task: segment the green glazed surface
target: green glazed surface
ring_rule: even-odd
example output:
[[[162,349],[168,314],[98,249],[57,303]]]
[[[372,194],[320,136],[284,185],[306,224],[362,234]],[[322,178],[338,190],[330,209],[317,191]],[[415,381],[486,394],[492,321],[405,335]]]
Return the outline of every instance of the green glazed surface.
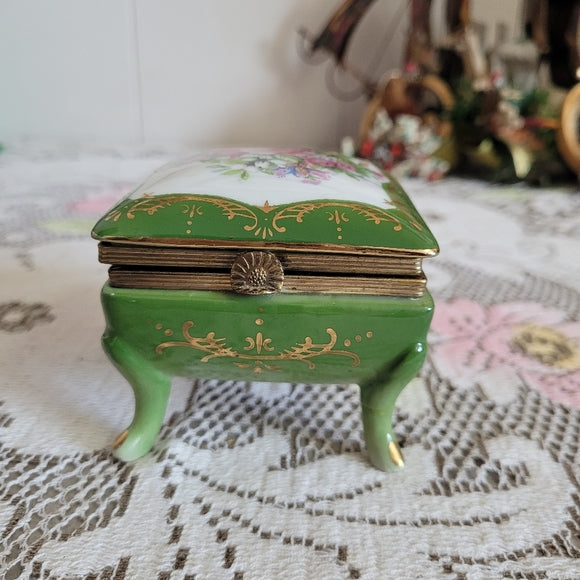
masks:
[[[359,248],[434,255],[438,252],[437,242],[405,192],[394,178],[381,172],[368,162],[333,154],[323,154],[305,150],[289,152],[248,152],[205,158],[194,158],[162,169],[126,198],[122,200],[95,225],[93,235],[96,239],[138,243],[212,245],[268,247],[318,247],[321,252],[331,247],[334,251],[355,252]]]
[[[231,292],[123,289],[104,285],[102,299],[107,325],[103,340],[104,349],[134,389],[136,406],[133,422],[115,443],[117,457],[130,461],[147,452],[153,444],[163,420],[172,377],[179,375],[210,379],[233,379],[277,382],[356,383],[360,386],[364,432],[370,462],[384,470],[403,467],[403,460],[393,435],[391,418],[397,395],[419,370],[425,358],[427,333],[434,308],[430,294],[415,299],[361,295],[287,294],[244,296]],[[261,249],[386,256],[390,259],[433,256],[439,251],[435,239],[400,185],[367,161],[332,153],[286,149],[282,150],[226,150],[182,160],[161,168],[102,218],[93,229],[93,237],[102,241],[151,246],[162,257],[164,246],[187,246],[192,253],[201,248]],[[207,264],[208,273],[216,265]]]
[[[394,439],[391,422],[392,411],[398,394],[419,369],[424,360],[426,336],[433,312],[433,303],[430,294],[415,299],[365,296],[286,294],[255,296],[241,296],[230,293],[191,291],[119,289],[104,285],[102,299],[107,325],[103,338],[104,349],[134,388],[136,403],[135,417],[127,436],[117,450],[117,455],[124,459],[133,459],[147,452],[152,445],[162,421],[172,376],[269,381],[274,382],[355,383],[360,384],[364,424],[368,453],[373,464],[382,469],[395,468],[389,446]]]

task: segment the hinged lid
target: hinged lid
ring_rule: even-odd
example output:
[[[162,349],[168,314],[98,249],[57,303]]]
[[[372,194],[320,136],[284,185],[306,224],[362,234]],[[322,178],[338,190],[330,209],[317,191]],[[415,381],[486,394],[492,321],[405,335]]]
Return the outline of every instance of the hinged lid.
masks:
[[[397,181],[381,172],[369,162],[336,154],[323,154],[308,150],[221,150],[211,154],[198,156],[164,166],[104,216],[94,227],[93,238],[115,243],[173,247],[285,250],[300,252],[382,255],[430,256],[438,253],[437,243],[423,220]]]
[[[422,258],[438,253],[436,241],[400,185],[369,162],[336,154],[322,154],[307,150],[223,150],[211,155],[199,156],[163,167],[103,217],[94,228],[93,236],[99,240],[99,260],[112,265],[108,282],[116,287],[231,291],[244,294],[289,292],[344,293],[415,297],[424,294],[426,281],[421,268]]]

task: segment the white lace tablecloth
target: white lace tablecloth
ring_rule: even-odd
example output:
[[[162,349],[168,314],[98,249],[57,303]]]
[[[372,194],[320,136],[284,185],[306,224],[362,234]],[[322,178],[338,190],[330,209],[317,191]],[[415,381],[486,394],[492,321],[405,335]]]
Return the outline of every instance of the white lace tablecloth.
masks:
[[[132,390],[108,361],[99,346],[103,323],[98,296],[107,268],[97,263],[96,243],[89,236],[91,226],[112,203],[173,154],[165,152],[7,150],[0,159],[0,578],[249,580],[258,579],[477,579],[510,578],[571,580],[580,578],[580,195],[571,189],[548,191],[454,179],[431,184],[413,180],[404,184],[441,243],[441,256],[425,264],[436,306],[427,365],[401,396],[395,419],[407,464],[405,471],[386,474],[373,469],[365,459],[357,387],[175,381],[164,428],[152,453],[127,465],[112,459],[108,445],[132,417]]]

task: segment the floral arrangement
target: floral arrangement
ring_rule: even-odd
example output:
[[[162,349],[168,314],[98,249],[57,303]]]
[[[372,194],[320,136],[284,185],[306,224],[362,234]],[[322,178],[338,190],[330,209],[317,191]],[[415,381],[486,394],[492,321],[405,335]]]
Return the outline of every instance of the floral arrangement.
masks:
[[[376,170],[372,165],[339,153],[327,154],[313,152],[309,150],[288,150],[270,151],[267,155],[259,151],[233,151],[229,157],[223,157],[218,159],[212,158],[206,161],[208,166],[224,175],[236,175],[244,181],[249,179],[252,171],[281,178],[296,178],[305,183],[317,184],[330,179],[333,174],[342,174],[355,179],[384,178],[383,174]]]
[[[371,159],[380,167],[399,177],[410,176],[433,180],[439,179],[452,170],[480,175],[496,181],[507,182],[519,180],[542,184],[570,176],[570,171],[560,153],[556,137],[559,111],[551,102],[549,91],[535,88],[528,91],[491,85],[481,90],[469,79],[461,78],[448,90],[451,97],[446,106],[424,105],[425,93],[432,92],[420,77],[408,79],[401,77],[389,81],[369,106],[370,112],[364,120],[359,144],[347,139],[343,142],[343,150]],[[400,100],[394,98],[393,82],[403,86],[396,90]],[[436,100],[438,95],[430,94]]]

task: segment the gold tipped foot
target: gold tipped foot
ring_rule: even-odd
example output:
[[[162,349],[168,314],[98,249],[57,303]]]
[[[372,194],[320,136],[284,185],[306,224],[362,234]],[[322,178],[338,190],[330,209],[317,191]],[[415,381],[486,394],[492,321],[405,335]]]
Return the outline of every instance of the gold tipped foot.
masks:
[[[127,437],[128,435],[128,431],[127,429],[120,433],[114,441],[112,446],[113,450],[117,450],[123,443]]]
[[[403,456],[399,446],[394,440],[389,443],[389,452],[391,459],[396,466],[402,468],[406,465],[405,464]]]

